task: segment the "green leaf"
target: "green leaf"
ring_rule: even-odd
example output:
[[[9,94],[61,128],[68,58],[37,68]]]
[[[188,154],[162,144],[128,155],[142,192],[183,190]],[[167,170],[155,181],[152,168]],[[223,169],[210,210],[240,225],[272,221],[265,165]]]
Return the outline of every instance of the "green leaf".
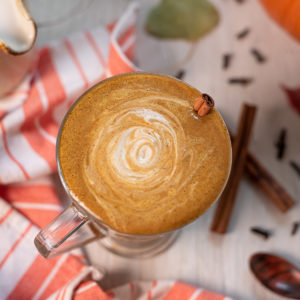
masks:
[[[201,37],[216,26],[219,20],[219,14],[214,6],[206,0],[162,0],[159,5],[152,9],[149,14],[146,23],[146,30],[151,34],[157,37],[161,38],[184,39],[191,41],[194,41]]]

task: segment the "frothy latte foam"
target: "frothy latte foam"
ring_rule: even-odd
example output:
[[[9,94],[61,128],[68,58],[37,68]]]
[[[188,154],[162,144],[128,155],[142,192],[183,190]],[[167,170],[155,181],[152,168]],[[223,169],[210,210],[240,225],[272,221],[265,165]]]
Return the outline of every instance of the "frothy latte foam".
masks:
[[[223,187],[229,172],[231,151],[228,132],[219,114],[215,109],[205,117],[199,118],[193,111],[193,104],[196,98],[202,96],[200,92],[184,83],[165,76],[145,74],[140,73],[117,76],[99,84],[81,97],[68,116],[62,128],[59,152],[59,160],[64,179],[72,194],[104,222],[117,231],[128,233],[146,234],[157,233],[177,228],[193,220],[203,213],[217,198]]]

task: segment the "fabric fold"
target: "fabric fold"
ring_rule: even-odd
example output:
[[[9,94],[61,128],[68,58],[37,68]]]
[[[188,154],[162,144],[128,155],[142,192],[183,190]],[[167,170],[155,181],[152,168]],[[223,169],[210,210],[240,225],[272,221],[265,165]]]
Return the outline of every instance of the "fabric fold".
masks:
[[[102,27],[73,35],[39,50],[35,68],[26,77],[17,89],[0,100],[0,233],[1,237],[0,256],[0,299],[98,299],[102,300],[115,299],[221,299],[226,299],[214,293],[208,294],[182,283],[157,281],[145,283],[141,282],[132,283],[104,292],[95,281],[99,281],[105,272],[84,264],[80,253],[67,253],[52,259],[44,259],[35,248],[33,241],[40,228],[49,223],[62,209],[53,181],[49,175],[56,172],[55,150],[56,138],[60,124],[66,112],[79,95],[96,83],[111,75],[139,70],[133,63],[135,40],[135,18],[138,7],[137,3],[132,3],[118,22],[114,26]]]

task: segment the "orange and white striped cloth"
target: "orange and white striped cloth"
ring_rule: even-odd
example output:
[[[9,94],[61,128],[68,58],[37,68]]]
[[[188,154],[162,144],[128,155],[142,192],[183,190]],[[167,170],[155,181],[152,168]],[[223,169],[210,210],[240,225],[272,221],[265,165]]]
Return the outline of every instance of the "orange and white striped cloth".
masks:
[[[56,136],[63,116],[76,98],[90,86],[107,77],[115,74],[137,70],[132,61],[135,38],[135,22],[136,4],[132,4],[113,28],[101,28],[74,35],[40,50],[35,66],[16,90],[0,100],[0,281],[0,299],[101,299],[166,299],[222,300],[226,297],[196,288],[183,283],[171,281],[145,282],[130,283],[105,293],[93,280],[100,280],[104,273],[80,262],[80,256],[69,253],[48,260],[39,255],[32,242],[39,229],[51,221],[62,209],[54,186],[49,178],[49,174],[56,172],[55,151]]]

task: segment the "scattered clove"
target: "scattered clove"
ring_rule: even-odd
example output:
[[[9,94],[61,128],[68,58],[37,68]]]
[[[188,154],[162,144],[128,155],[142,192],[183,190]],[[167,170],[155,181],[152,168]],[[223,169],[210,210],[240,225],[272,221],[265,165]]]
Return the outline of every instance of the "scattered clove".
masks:
[[[248,28],[246,28],[244,29],[238,33],[237,33],[236,37],[238,38],[236,39],[242,39],[246,37],[250,32],[250,29]]]
[[[292,226],[291,236],[292,234],[292,236],[296,234],[300,227],[300,222],[294,222]]]
[[[266,57],[258,50],[256,48],[252,48],[254,49],[251,49],[251,52],[252,54],[255,58],[258,63],[264,63],[266,61]]]
[[[231,61],[233,57],[233,54],[229,53],[227,53],[223,55],[223,61],[222,68],[224,69],[228,69],[228,68],[230,65]]]
[[[256,234],[261,236],[262,238],[267,239],[272,235],[272,232],[263,228],[259,227],[255,226],[257,227],[252,227],[250,228],[251,232],[255,233]]]
[[[231,84],[238,84],[246,86],[252,82],[254,80],[251,78],[241,77],[239,78],[231,78],[227,81]]]
[[[277,159],[280,160],[282,159],[285,153],[286,145],[286,134],[287,132],[285,128],[281,129],[277,142],[276,141],[275,145],[277,149]]]
[[[183,78],[185,75],[185,70],[179,70],[177,74],[174,76],[178,79],[183,79]]]

